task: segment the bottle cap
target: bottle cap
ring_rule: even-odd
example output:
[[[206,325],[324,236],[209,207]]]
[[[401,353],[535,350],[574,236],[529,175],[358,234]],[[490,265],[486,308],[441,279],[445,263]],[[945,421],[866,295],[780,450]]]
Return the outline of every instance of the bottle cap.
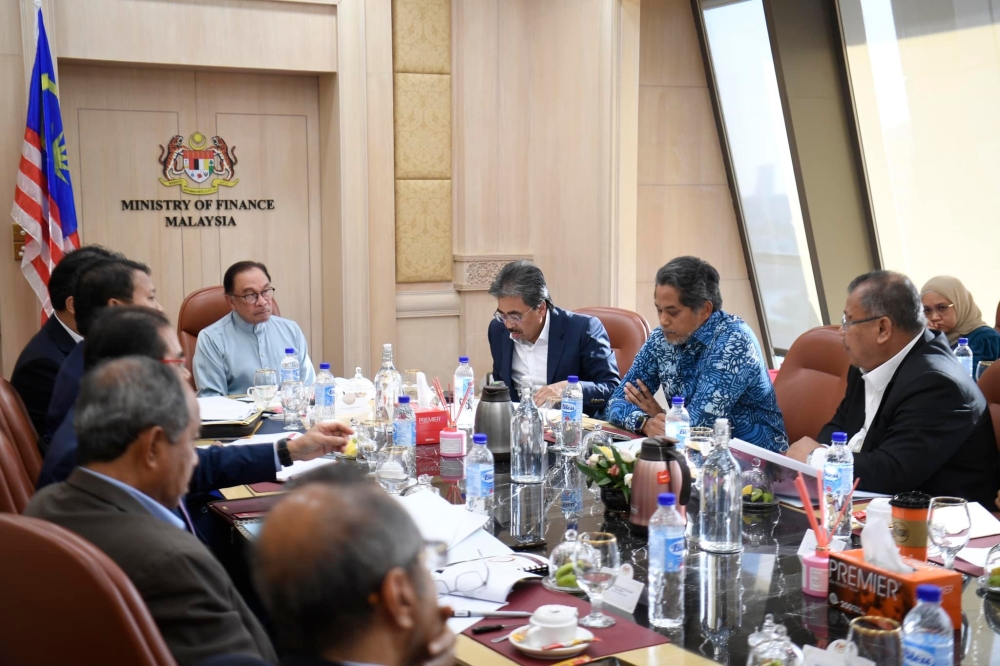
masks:
[[[459,362],[462,363],[468,363],[469,361],[469,357],[465,356],[460,356],[459,358]]]
[[[574,375],[571,375],[567,377],[568,384],[572,384],[580,382],[578,376]]]
[[[285,353],[288,354],[295,354],[295,349],[291,347],[287,348],[285,348]]]
[[[841,432],[834,432],[831,437],[831,441],[834,443],[841,443],[846,444],[848,440],[847,433]]]
[[[963,337],[961,337],[958,339],[958,343],[964,345],[968,344],[968,339]]]
[[[672,405],[678,406],[683,406],[685,402],[685,401],[684,397],[680,396],[674,396],[671,401]]]
[[[398,399],[398,403],[401,404],[409,404],[410,400],[410,396],[406,395],[401,395]]]
[[[662,493],[658,495],[658,502],[659,506],[674,506],[676,502],[676,498],[675,494],[671,493]]]
[[[487,435],[482,433],[475,433],[473,436],[473,440],[474,444],[480,444],[485,445],[487,442]]]
[[[929,584],[922,584],[917,587],[917,595],[918,601],[936,603],[940,603],[941,599],[941,588],[937,586]]]
[[[330,364],[325,362],[321,362],[323,363],[320,363],[320,369],[323,370],[329,370],[330,368]]]

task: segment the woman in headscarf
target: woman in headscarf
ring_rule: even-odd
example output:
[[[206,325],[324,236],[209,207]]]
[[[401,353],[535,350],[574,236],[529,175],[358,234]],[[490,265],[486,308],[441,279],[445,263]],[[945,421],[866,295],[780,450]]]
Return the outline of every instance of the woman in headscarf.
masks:
[[[928,327],[946,334],[953,350],[956,346],[960,337],[967,338],[969,346],[973,352],[973,369],[978,368],[979,361],[994,361],[1000,357],[1000,333],[983,321],[981,312],[970,293],[959,279],[948,276],[937,276],[928,281],[921,290],[923,309],[928,322]]]

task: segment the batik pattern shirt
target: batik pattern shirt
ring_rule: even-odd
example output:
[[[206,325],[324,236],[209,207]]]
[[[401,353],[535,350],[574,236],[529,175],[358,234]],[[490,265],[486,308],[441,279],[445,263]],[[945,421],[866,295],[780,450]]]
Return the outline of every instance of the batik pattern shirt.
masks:
[[[641,380],[654,394],[661,386],[668,401],[674,396],[683,396],[693,426],[712,427],[717,417],[729,418],[732,436],[773,451],[784,452],[789,447],[783,421],[758,341],[749,326],[737,316],[717,311],[684,343],[676,346],[668,343],[661,328],[657,327],[640,350],[631,368],[613,394],[608,407],[608,419],[614,425],[635,431],[638,419],[645,413],[625,399],[625,384]]]

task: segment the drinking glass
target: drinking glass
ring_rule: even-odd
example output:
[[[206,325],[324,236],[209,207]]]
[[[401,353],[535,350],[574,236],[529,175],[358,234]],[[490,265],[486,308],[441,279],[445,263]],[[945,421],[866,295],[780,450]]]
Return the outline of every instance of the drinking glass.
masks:
[[[970,537],[971,521],[966,500],[955,497],[936,497],[931,500],[928,516],[928,530],[931,541],[941,550],[945,566],[949,570],[954,570],[954,561],[957,553],[968,544]]]
[[[564,450],[563,441],[561,405],[561,397],[555,396],[547,399],[544,408],[545,424],[554,437],[554,443],[548,447],[548,451],[560,452]]]
[[[600,628],[610,627],[616,623],[614,619],[602,613],[604,592],[614,583],[620,568],[620,556],[617,541],[613,534],[601,532],[587,532],[578,535],[576,550],[576,558],[573,566],[579,586],[588,594],[592,605],[591,613],[579,621],[581,626]]]
[[[356,432],[358,444],[358,458],[367,462],[370,469],[376,465],[379,450],[385,445],[385,422],[376,420],[366,420],[357,425],[357,420],[352,420],[352,427]]]
[[[703,464],[707,456],[711,452],[713,428],[698,426],[690,428],[687,442],[684,451],[685,455],[692,478],[692,483],[700,488]]]
[[[851,621],[847,640],[857,647],[858,656],[870,660],[880,666],[903,666],[903,653],[900,623],[894,620],[877,616],[864,616],[856,618]]]
[[[378,453],[378,462],[376,470],[376,479],[389,494],[398,494],[409,485],[410,458],[412,447],[402,446],[387,446]]]
[[[982,376],[986,371],[995,361],[979,361],[977,365],[975,378],[978,383]]]
[[[304,385],[301,381],[284,381],[281,386],[281,403],[283,408],[284,424],[284,430],[295,431],[303,429],[300,416],[300,412],[306,403],[306,393]]]
[[[271,369],[260,369],[255,371],[253,388],[249,391],[259,409],[266,410],[273,400],[278,388],[277,374],[275,370]]]

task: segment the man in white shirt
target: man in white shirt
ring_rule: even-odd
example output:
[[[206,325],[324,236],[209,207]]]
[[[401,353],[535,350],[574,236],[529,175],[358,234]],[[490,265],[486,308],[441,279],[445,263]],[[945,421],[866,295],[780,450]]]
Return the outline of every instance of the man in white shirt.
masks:
[[[854,472],[863,490],[892,494],[917,489],[932,495],[952,495],[990,505],[1000,487],[1000,461],[989,411],[982,393],[952,353],[944,335],[927,329],[919,294],[907,276],[888,271],[874,271],[856,278],[851,284],[840,331],[851,363],[846,394],[831,421],[822,429],[817,439],[803,438],[789,448],[787,456],[822,468],[825,457],[824,445],[834,432],[846,432],[854,459]]]
[[[583,392],[584,413],[592,415],[602,410],[620,382],[616,360],[603,324],[597,318],[574,313],[554,306],[541,270],[529,261],[517,261],[505,265],[493,281],[489,293],[499,302],[488,332],[492,356],[494,378],[510,386],[513,399],[518,400],[518,388],[529,382],[540,389],[534,395],[535,404],[542,405],[549,398],[562,396],[569,376],[578,375]]]

